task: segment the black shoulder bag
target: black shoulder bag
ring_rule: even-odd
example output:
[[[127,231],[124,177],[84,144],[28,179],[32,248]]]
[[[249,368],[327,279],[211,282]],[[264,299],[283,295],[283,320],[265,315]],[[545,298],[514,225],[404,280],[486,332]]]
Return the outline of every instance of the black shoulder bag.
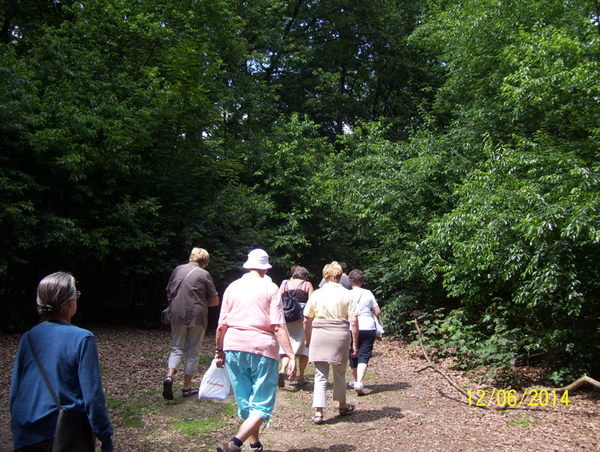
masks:
[[[86,412],[80,412],[67,409],[62,406],[52,386],[33,346],[30,336],[30,332],[27,332],[29,345],[39,369],[50,392],[59,410],[59,414],[54,437],[52,452],[95,452],[95,437],[88,418]]]
[[[303,318],[303,309],[296,297],[296,293],[299,288],[304,284],[304,282],[300,283],[291,295],[288,287],[288,283],[286,280],[285,285],[285,293],[282,301],[284,310],[284,315],[286,322],[293,322],[299,320]]]

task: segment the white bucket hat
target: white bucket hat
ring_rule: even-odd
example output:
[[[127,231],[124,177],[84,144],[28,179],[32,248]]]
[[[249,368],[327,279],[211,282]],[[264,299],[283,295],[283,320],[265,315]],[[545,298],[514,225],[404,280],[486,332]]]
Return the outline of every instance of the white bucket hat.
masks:
[[[272,268],[268,261],[268,254],[264,250],[260,249],[255,249],[249,252],[247,261],[242,266],[246,269],[250,269],[267,270]]]

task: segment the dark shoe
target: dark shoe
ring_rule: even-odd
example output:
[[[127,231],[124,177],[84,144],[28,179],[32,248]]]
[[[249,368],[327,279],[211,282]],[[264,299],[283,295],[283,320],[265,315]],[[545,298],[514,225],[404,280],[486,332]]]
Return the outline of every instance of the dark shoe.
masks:
[[[163,391],[162,396],[167,400],[173,400],[174,398],[173,392],[172,389],[173,381],[172,377],[168,376],[169,377],[166,377],[163,383]]]
[[[352,414],[355,410],[355,405],[350,403],[349,403],[347,408],[343,409],[340,408],[339,411],[340,416],[346,416]]]
[[[231,441],[224,443],[220,446],[217,446],[217,451],[220,452],[237,452],[241,451],[241,448],[237,446]]]
[[[306,385],[308,382],[307,380],[303,378],[299,378],[297,382],[297,386],[301,387],[302,386]]]
[[[183,397],[190,397],[190,396],[198,394],[198,389],[196,388],[190,388],[188,389],[182,389],[182,393]]]
[[[263,446],[262,444],[258,447],[250,447],[250,450],[253,452],[263,452]]]
[[[278,378],[278,387],[282,388],[285,387],[285,374],[281,373],[279,373]]]

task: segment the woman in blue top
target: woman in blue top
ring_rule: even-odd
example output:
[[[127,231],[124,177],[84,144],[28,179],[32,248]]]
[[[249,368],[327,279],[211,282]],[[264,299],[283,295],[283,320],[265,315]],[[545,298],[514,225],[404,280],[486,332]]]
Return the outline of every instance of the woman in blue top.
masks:
[[[355,269],[350,272],[349,279],[352,286],[352,295],[357,304],[360,311],[358,318],[358,327],[359,331],[358,342],[358,355],[355,357],[350,356],[350,366],[353,378],[353,381],[348,383],[349,387],[353,388],[359,396],[366,394],[363,385],[363,381],[372,352],[376,335],[376,317],[380,317],[381,311],[372,292],[361,287],[364,281],[364,275],[362,271]]]
[[[20,452],[51,452],[54,433],[58,417],[58,409],[44,380],[30,348],[27,336],[31,339],[34,348],[63,407],[75,411],[86,412],[95,436],[101,441],[103,452],[114,451],[112,440],[113,431],[109,419],[102,387],[96,341],[92,333],[71,324],[71,319],[77,309],[77,299],[80,294],[76,290],[74,277],[68,273],[58,272],[47,276],[39,283],[37,291],[38,310],[44,321],[23,335],[18,349],[13,372],[9,401],[14,450]]]

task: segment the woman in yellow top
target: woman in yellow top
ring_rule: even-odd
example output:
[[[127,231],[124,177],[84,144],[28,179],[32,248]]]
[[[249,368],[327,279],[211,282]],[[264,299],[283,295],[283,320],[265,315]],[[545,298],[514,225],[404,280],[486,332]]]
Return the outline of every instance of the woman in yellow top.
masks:
[[[360,312],[351,292],[344,288],[340,283],[342,268],[336,262],[325,266],[323,270],[323,276],[326,282],[323,287],[314,291],[307,303],[304,310],[305,345],[309,348],[309,361],[315,364],[315,373],[313,403],[313,407],[316,411],[312,419],[315,424],[323,424],[323,411],[326,405],[326,390],[330,364],[333,370],[333,400],[339,402],[339,415],[344,416],[350,414],[355,410],[355,406],[346,402],[346,385],[345,376],[348,359],[348,351],[352,342],[351,356],[356,358],[358,351],[358,316]]]

